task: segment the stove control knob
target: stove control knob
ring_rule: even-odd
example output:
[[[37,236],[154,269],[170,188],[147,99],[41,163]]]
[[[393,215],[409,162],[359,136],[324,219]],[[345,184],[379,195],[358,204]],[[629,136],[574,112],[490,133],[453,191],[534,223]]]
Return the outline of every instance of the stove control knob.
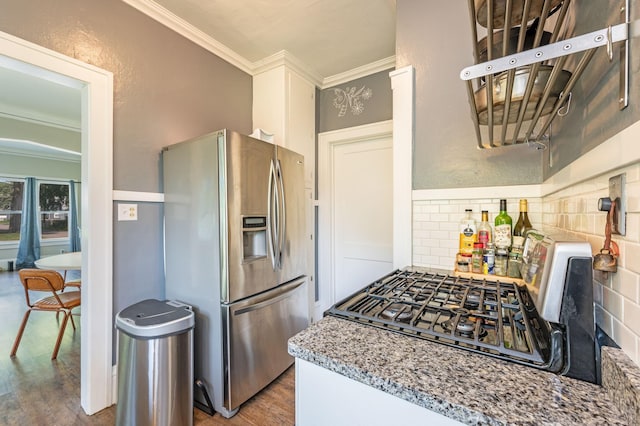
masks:
[[[609,211],[611,208],[612,202],[611,198],[607,197],[605,198],[599,198],[598,201],[598,210],[601,211]]]

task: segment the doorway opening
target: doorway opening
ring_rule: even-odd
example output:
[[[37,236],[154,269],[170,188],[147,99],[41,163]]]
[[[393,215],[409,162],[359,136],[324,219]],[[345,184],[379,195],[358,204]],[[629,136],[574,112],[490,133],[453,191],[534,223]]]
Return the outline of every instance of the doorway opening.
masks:
[[[18,38],[0,31],[0,66],[78,89],[81,93],[81,153],[81,182],[80,209],[83,220],[81,240],[83,285],[81,311],[81,405],[86,414],[92,414],[113,404],[114,399],[112,357],[112,296],[113,292],[112,271],[112,167],[113,75],[109,72]]]

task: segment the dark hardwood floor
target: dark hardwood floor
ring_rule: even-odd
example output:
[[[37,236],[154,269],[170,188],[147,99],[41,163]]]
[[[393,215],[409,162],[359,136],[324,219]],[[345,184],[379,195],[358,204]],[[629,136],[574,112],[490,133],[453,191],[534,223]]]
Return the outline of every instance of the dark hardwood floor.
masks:
[[[77,331],[68,324],[56,361],[50,359],[54,347],[58,324],[54,313],[44,312],[32,312],[16,356],[12,359],[9,354],[26,307],[23,289],[16,272],[0,272],[0,425],[115,425],[116,405],[90,416],[85,415],[80,405],[80,318],[75,316]],[[264,390],[242,405],[238,414],[230,419],[225,419],[219,413],[211,417],[198,409],[194,409],[194,424],[206,426],[225,425],[259,426],[294,425],[294,368],[291,367]]]

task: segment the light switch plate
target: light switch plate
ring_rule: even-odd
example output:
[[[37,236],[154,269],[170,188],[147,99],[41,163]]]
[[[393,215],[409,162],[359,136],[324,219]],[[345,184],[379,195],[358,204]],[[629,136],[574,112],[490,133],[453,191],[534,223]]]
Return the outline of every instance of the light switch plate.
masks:
[[[625,173],[609,178],[609,198],[616,203],[615,210],[615,214],[612,221],[612,233],[625,236],[626,230],[626,192],[625,188],[626,178],[626,173]]]
[[[137,212],[138,214],[138,204],[124,204],[118,203],[118,221],[137,221],[138,217]]]

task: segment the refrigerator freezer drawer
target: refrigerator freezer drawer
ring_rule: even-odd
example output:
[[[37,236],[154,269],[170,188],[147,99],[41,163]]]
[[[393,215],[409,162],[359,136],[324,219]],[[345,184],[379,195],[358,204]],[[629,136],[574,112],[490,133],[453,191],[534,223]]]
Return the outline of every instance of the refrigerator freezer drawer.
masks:
[[[227,370],[225,376],[225,398],[224,405],[230,410],[234,410],[262,389],[293,364],[293,358],[287,353],[287,343],[289,338],[308,327],[307,278],[303,276],[267,292],[234,304],[222,306],[223,316],[228,337],[226,343]]]

